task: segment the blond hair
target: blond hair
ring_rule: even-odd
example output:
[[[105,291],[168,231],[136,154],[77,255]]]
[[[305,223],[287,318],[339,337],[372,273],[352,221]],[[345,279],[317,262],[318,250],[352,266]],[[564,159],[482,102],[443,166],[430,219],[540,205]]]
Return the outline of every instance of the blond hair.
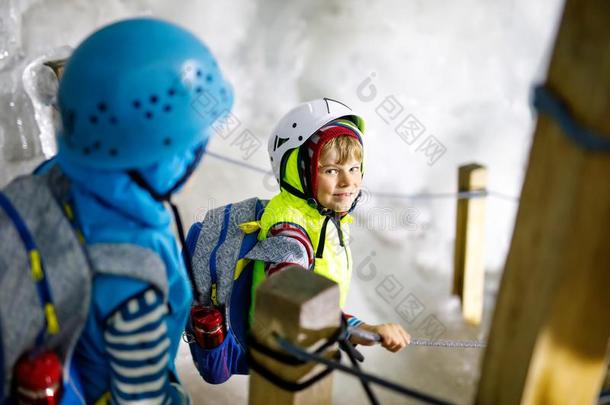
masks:
[[[338,164],[344,164],[351,158],[361,163],[363,159],[363,149],[361,144],[358,140],[350,136],[344,135],[332,139],[323,145],[320,156],[322,156],[334,149],[338,155]]]

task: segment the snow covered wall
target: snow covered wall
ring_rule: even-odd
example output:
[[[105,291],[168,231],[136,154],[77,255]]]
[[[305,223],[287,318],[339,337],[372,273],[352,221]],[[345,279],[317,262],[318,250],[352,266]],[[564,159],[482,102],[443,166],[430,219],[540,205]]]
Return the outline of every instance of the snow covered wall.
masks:
[[[106,23],[129,16],[150,15],[174,21],[196,32],[213,50],[237,93],[233,125],[211,141],[208,155],[187,188],[177,197],[186,223],[203,218],[206,209],[252,196],[270,197],[278,190],[269,171],[265,140],[276,120],[298,102],[324,96],[340,99],[367,118],[365,196],[356,216],[352,245],[356,266],[347,310],[370,322],[399,321],[415,337],[485,339],[499,277],[508,249],[535,118],[528,103],[532,85],[543,78],[562,5],[560,0],[514,0],[406,1],[402,0],[308,1],[170,1],[0,0],[0,187],[54,153],[52,104],[56,85],[43,61],[65,56],[88,34]],[[460,320],[458,302],[449,296],[455,223],[455,198],[444,194],[455,192],[458,165],[472,162],[484,163],[489,169],[489,188],[496,193],[489,198],[486,243],[486,259],[488,274],[485,323],[479,328],[468,327]],[[481,352],[413,347],[393,355],[374,348],[365,349],[365,369],[426,392],[467,404],[476,387]],[[233,377],[229,383],[214,388],[200,381],[187,351],[180,352],[179,369],[198,403],[246,403],[247,377]],[[356,380],[339,375],[335,376],[335,404],[365,403],[367,399]],[[383,403],[405,403],[404,398],[377,388]]]

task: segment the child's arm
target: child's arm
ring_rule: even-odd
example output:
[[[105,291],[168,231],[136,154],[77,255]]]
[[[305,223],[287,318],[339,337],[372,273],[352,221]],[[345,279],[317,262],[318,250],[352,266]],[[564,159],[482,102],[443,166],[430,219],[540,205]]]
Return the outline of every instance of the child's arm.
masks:
[[[343,312],[342,315],[346,322],[348,327],[357,327],[363,324],[364,324],[364,322],[355,316]]]
[[[167,308],[162,296],[155,289],[149,289],[129,300],[107,319],[104,337],[105,349],[111,368],[111,395],[114,403],[128,404],[157,403],[191,404],[187,393],[177,384],[171,382],[169,372],[169,341],[165,319]]]
[[[281,262],[273,263],[267,263],[265,270],[267,276],[271,276],[289,266],[295,264],[308,269],[312,269],[314,262],[314,252],[313,247],[306,232],[299,226],[292,223],[284,222],[273,225],[268,232],[268,238],[280,237],[286,237],[298,242],[302,249],[303,253],[298,257],[292,256]],[[379,334],[381,338],[381,343],[384,348],[393,352],[399,351],[410,342],[410,335],[398,324],[392,323],[377,325],[369,325],[354,316],[344,313],[343,315],[349,326],[354,326]],[[373,345],[374,342],[366,341],[357,337],[353,336],[350,339],[352,343],[366,345]]]
[[[392,352],[397,352],[410,343],[411,337],[404,329],[402,326],[396,323],[389,323],[377,325],[370,325],[362,323],[357,327],[370,332],[377,333],[381,339],[381,345],[388,350]],[[349,340],[354,344],[359,344],[369,346],[375,345],[374,341],[367,340],[354,335],[352,335]]]
[[[268,233],[268,239],[275,238],[289,238],[299,244],[302,254],[286,257],[280,262],[268,263],[265,267],[266,276],[270,276],[278,272],[291,265],[298,265],[307,269],[312,269],[314,262],[314,254],[313,247],[306,232],[299,226],[295,224],[287,222],[282,222],[271,227]]]

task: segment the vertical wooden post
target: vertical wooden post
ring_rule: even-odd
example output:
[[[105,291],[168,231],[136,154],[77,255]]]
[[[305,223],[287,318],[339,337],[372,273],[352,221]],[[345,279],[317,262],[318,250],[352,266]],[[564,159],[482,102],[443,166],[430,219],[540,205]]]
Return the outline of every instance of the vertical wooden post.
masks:
[[[454,255],[454,272],[453,293],[461,298],[463,316],[466,321],[476,325],[480,324],[483,310],[484,278],[484,246],[486,198],[476,198],[472,199],[457,199],[456,232]],[[482,191],[486,189],[487,183],[487,170],[484,166],[477,164],[460,166],[458,176],[458,192]]]
[[[53,71],[58,80],[60,79],[63,74],[65,66],[67,59],[58,59],[60,60],[56,60],[45,62],[45,65],[51,68]]]
[[[555,121],[541,114],[538,118],[513,238],[497,302],[487,350],[485,354],[476,404],[595,404],[606,370],[606,353],[610,331],[610,182],[610,154],[606,152],[588,152],[567,137]],[[605,0],[567,0],[548,74],[547,85],[565,101],[574,116],[584,125],[610,137],[610,8]]]
[[[315,347],[327,340],[340,325],[339,288],[337,284],[326,278],[294,265],[271,277],[260,285],[256,293],[256,304],[252,332],[258,341],[275,350],[280,350],[271,333],[275,333],[302,347]],[[292,392],[279,388],[251,369],[249,392],[249,405],[279,405],[330,404],[332,396],[332,373],[304,390],[296,392]],[[323,370],[325,366],[310,364],[295,366],[285,365],[252,349],[252,356],[266,368],[287,381],[300,383]]]

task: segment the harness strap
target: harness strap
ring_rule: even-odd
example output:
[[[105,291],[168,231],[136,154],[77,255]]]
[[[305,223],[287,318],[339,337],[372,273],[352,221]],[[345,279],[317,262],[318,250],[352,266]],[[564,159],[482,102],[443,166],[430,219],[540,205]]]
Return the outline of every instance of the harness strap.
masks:
[[[37,345],[41,345],[44,341],[45,332],[51,335],[59,334],[59,323],[57,317],[56,312],[47,278],[44,264],[36,244],[24,221],[8,198],[0,191],[0,206],[6,213],[9,218],[13,223],[23,243],[26,250],[30,266],[30,273],[35,283],[37,292],[44,315],[45,323],[37,338]]]

